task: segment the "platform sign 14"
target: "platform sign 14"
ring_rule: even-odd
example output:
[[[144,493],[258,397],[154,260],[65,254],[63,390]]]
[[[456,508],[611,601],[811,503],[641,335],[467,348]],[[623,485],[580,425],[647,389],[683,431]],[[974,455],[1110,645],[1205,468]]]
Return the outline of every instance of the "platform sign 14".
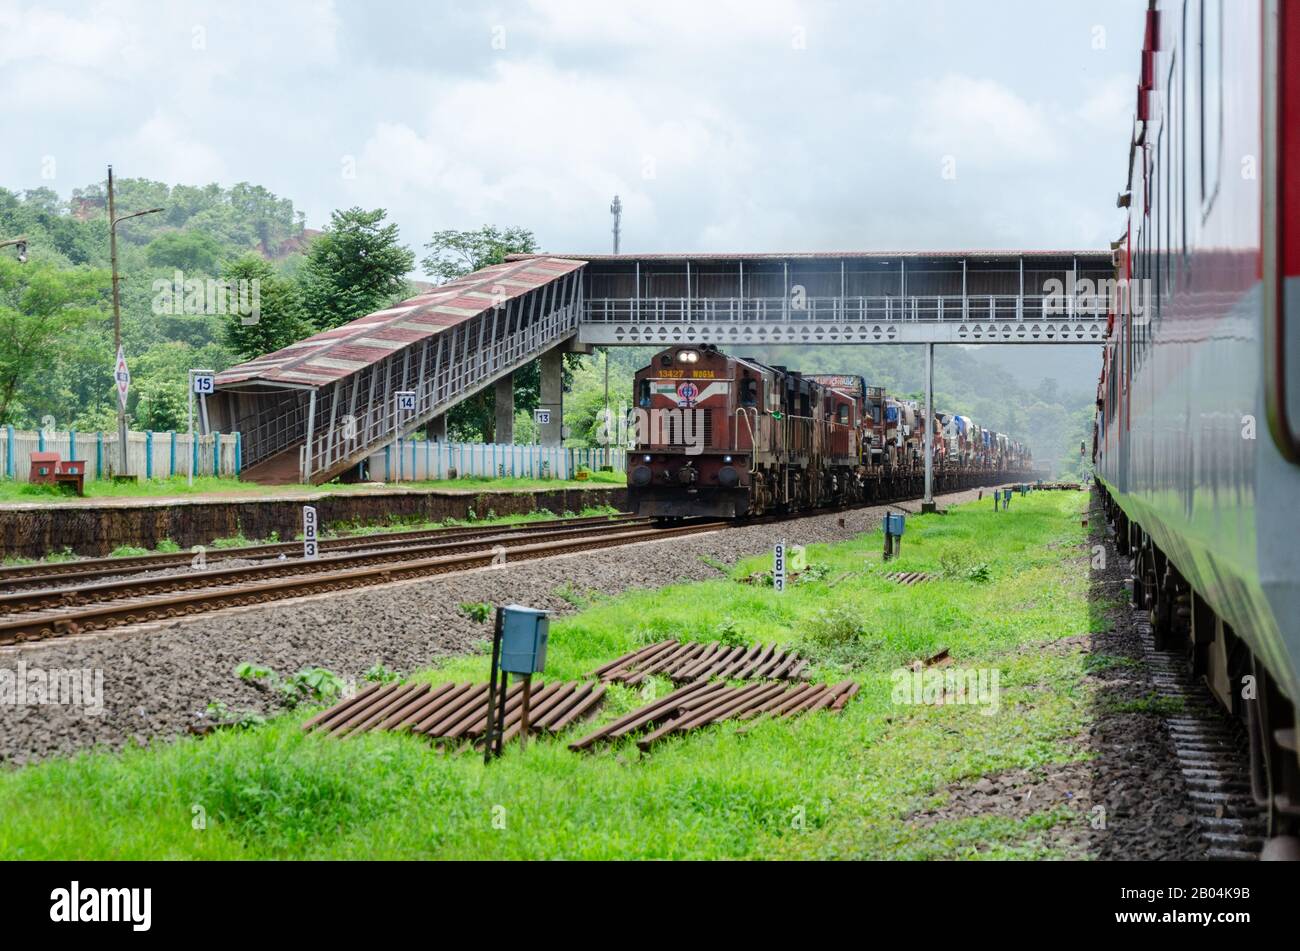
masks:
[[[774,551],[773,574],[773,588],[778,593],[783,593],[786,587],[787,559],[787,549],[786,544],[784,540],[776,542]]]
[[[416,393],[413,391],[398,391],[395,395],[397,400],[397,404],[399,412],[414,412],[416,409]]]
[[[315,559],[318,555],[318,522],[316,508],[309,506],[303,506],[303,513],[304,559]]]

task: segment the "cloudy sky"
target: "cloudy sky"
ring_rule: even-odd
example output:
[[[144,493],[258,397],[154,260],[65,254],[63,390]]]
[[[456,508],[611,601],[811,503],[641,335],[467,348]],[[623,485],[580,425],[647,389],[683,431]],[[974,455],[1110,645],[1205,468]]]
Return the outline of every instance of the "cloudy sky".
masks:
[[[1122,227],[1113,202],[1124,177],[1144,0],[589,0],[520,0],[509,2],[294,0],[70,3],[0,0],[0,185],[13,189],[51,186],[62,194],[101,178],[109,161],[121,175],[190,184],[254,182],[292,199],[316,228],[339,206],[385,207],[417,251],[434,230],[492,224],[530,227],[551,251],[608,251],[611,196],[624,200],[624,251],[1023,248],[1102,248]]]

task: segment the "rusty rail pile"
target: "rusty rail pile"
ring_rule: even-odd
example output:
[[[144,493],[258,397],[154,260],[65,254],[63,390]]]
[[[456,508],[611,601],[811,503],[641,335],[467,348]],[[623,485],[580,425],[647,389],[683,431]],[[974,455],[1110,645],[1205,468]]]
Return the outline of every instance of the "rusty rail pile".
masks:
[[[926,582],[933,580],[933,576],[923,572],[894,572],[883,575],[888,580],[893,581],[899,584],[908,586]]]
[[[839,712],[860,689],[854,681],[844,681],[834,685],[802,684],[793,687],[781,682],[765,682],[736,687],[721,683],[694,683],[613,721],[570,745],[572,751],[585,751],[601,741],[612,741],[649,726],[655,728],[636,742],[643,752],[665,736],[682,733],[728,719],[749,720],[765,715],[789,719],[808,712],[826,709]]]
[[[400,684],[373,685],[314,717],[302,726],[304,731],[322,731],[341,738],[377,731],[409,731],[437,741],[481,741],[487,726],[488,685],[469,683],[432,686],[424,683]],[[607,688],[605,684],[567,682],[532,685],[529,713],[529,734],[555,734],[592,712],[601,703]],[[508,742],[519,735],[522,715],[522,683],[516,683],[507,694],[504,740]]]
[[[705,681],[711,678],[793,680],[803,675],[809,663],[794,651],[786,651],[775,644],[731,647],[715,642],[708,644],[697,642],[681,643],[670,638],[629,653],[588,674],[603,681],[637,685],[653,674],[663,676],[677,682]]]

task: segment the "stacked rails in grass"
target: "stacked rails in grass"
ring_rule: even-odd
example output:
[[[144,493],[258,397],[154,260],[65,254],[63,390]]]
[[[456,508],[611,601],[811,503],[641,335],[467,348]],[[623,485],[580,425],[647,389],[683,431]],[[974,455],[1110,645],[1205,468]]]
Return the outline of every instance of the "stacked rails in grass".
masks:
[[[752,679],[794,680],[804,676],[809,662],[794,651],[786,651],[777,645],[729,646],[716,642],[709,644],[698,642],[681,643],[670,638],[629,653],[593,671],[589,676],[608,682],[636,685],[652,675],[664,676],[678,683],[715,678],[743,680]]]
[[[737,687],[718,682],[696,682],[615,720],[569,746],[572,751],[586,751],[601,741],[612,741],[647,727],[654,728],[636,742],[644,752],[660,739],[729,719],[750,720],[763,716],[787,719],[818,710],[840,711],[859,690],[859,685],[852,681],[844,681],[834,685],[802,684],[790,687],[789,683],[768,681]]]
[[[488,685],[470,683],[433,686],[424,683],[400,684],[373,685],[316,716],[302,726],[305,731],[322,731],[341,738],[376,731],[408,731],[441,742],[472,741],[480,744],[487,727]],[[530,734],[555,734],[594,711],[602,701],[607,688],[604,684],[568,682],[547,685],[534,683],[530,700],[529,729]],[[507,694],[504,741],[508,742],[519,735],[523,699],[521,683],[513,686]]]

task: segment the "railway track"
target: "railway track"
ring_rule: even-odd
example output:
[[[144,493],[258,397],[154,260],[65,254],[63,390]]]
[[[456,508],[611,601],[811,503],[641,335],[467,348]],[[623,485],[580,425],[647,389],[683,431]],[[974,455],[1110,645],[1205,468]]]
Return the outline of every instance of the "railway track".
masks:
[[[506,531],[460,540],[411,545],[393,549],[334,553],[314,560],[277,558],[254,565],[200,570],[147,578],[129,578],[88,584],[74,588],[21,591],[0,596],[0,645],[92,632],[125,625],[173,619],[231,607],[262,604],[285,599],[421,578],[508,562],[516,562],[713,531],[728,525],[724,522],[703,522],[667,528],[644,527],[632,519],[598,519],[596,524],[539,531]]]
[[[299,557],[302,543],[278,543],[225,550],[200,568],[187,570],[192,554],[178,553],[11,568],[0,574],[0,585],[10,589],[0,595],[0,646],[92,632],[132,624],[162,621],[238,606],[257,605],[290,598],[346,590],[490,566],[712,531],[732,525],[726,521],[702,521],[656,528],[649,520],[625,514],[492,527],[456,528],[333,539],[321,543],[322,557],[310,560]],[[744,522],[749,526],[781,521],[790,516],[765,516]],[[860,506],[846,505],[793,515],[830,514]],[[221,568],[220,561],[242,562]]]
[[[424,542],[451,542],[499,535],[547,533],[585,526],[618,525],[648,525],[650,520],[624,513],[610,516],[592,516],[492,526],[462,526],[321,539],[317,548],[323,553],[394,549]],[[5,567],[0,569],[0,588],[12,591],[40,586],[79,585],[105,579],[190,566],[196,556],[192,551],[134,556],[83,559],[72,562]],[[229,561],[269,560],[299,556],[304,546],[299,542],[257,544],[233,548],[204,549],[203,557],[207,566]]]
[[[1132,608],[1135,626],[1156,696],[1180,705],[1179,715],[1164,717],[1166,732],[1184,783],[1207,859],[1218,861],[1254,861],[1259,857],[1267,832],[1267,824],[1252,795],[1248,741],[1238,724],[1223,712],[1202,682],[1193,681],[1183,660],[1173,653],[1157,649],[1147,612]]]

